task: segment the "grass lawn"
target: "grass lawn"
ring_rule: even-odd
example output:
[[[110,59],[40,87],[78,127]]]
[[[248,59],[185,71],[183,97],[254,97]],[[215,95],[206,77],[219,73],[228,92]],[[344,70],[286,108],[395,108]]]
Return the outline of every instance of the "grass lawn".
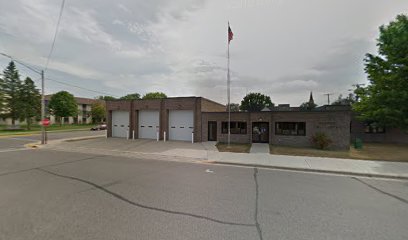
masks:
[[[41,126],[39,125],[35,125],[31,126],[31,130],[25,130],[26,126],[24,125],[20,125],[21,129],[15,130],[11,130],[6,128],[8,127],[4,125],[0,126],[0,136],[5,135],[17,135],[22,134],[37,133],[41,131]],[[60,126],[59,124],[55,124],[47,127],[47,131],[65,131],[76,130],[87,129],[89,130],[95,124],[68,124]]]
[[[322,150],[310,148],[291,147],[285,146],[278,146],[270,145],[270,154],[289,155],[301,156],[324,157],[340,158],[357,159],[374,160],[393,161],[401,161],[408,162],[408,144],[390,144],[368,143],[363,143],[363,149],[356,149],[351,146],[349,151],[344,151]]]
[[[217,147],[219,152],[226,152],[243,153],[249,153],[251,146],[251,144],[245,144],[231,143],[229,148],[227,143],[217,143],[216,146]]]

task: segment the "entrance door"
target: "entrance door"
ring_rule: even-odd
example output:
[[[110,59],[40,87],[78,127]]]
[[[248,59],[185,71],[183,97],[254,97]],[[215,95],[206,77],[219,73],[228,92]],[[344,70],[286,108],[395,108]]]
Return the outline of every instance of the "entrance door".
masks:
[[[269,123],[267,122],[253,122],[252,127],[252,142],[255,143],[268,143],[269,141]]]
[[[208,141],[217,141],[217,122],[215,121],[209,121],[208,124]]]

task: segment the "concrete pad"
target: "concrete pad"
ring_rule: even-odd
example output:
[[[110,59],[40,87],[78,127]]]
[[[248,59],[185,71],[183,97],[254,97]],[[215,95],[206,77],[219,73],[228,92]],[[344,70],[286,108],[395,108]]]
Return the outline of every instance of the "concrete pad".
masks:
[[[265,143],[253,143],[251,146],[250,153],[253,154],[265,153],[268,154],[270,153],[269,144]]]

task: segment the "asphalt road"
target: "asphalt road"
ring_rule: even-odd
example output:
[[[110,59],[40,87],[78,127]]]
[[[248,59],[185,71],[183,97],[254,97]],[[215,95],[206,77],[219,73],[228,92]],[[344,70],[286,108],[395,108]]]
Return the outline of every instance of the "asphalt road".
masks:
[[[0,239],[99,239],[150,239],[188,240],[199,239],[355,239],[408,239],[408,182],[379,180],[328,175],[215,165],[148,160],[41,150],[23,150],[0,153]]]
[[[18,136],[18,135],[11,137],[0,137],[0,153],[3,152],[13,151],[16,149],[23,149],[25,144],[37,142],[41,140],[41,134],[31,134],[27,135]],[[69,132],[55,132],[47,133],[48,140],[54,140],[67,138],[78,137],[90,136],[101,135],[106,134],[106,131],[71,131]]]

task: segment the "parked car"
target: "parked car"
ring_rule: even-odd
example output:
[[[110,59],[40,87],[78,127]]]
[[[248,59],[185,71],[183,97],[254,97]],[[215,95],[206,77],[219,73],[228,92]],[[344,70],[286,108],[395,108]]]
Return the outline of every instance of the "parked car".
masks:
[[[91,131],[106,130],[107,129],[107,125],[105,124],[99,124],[101,125],[97,125],[91,128]]]

